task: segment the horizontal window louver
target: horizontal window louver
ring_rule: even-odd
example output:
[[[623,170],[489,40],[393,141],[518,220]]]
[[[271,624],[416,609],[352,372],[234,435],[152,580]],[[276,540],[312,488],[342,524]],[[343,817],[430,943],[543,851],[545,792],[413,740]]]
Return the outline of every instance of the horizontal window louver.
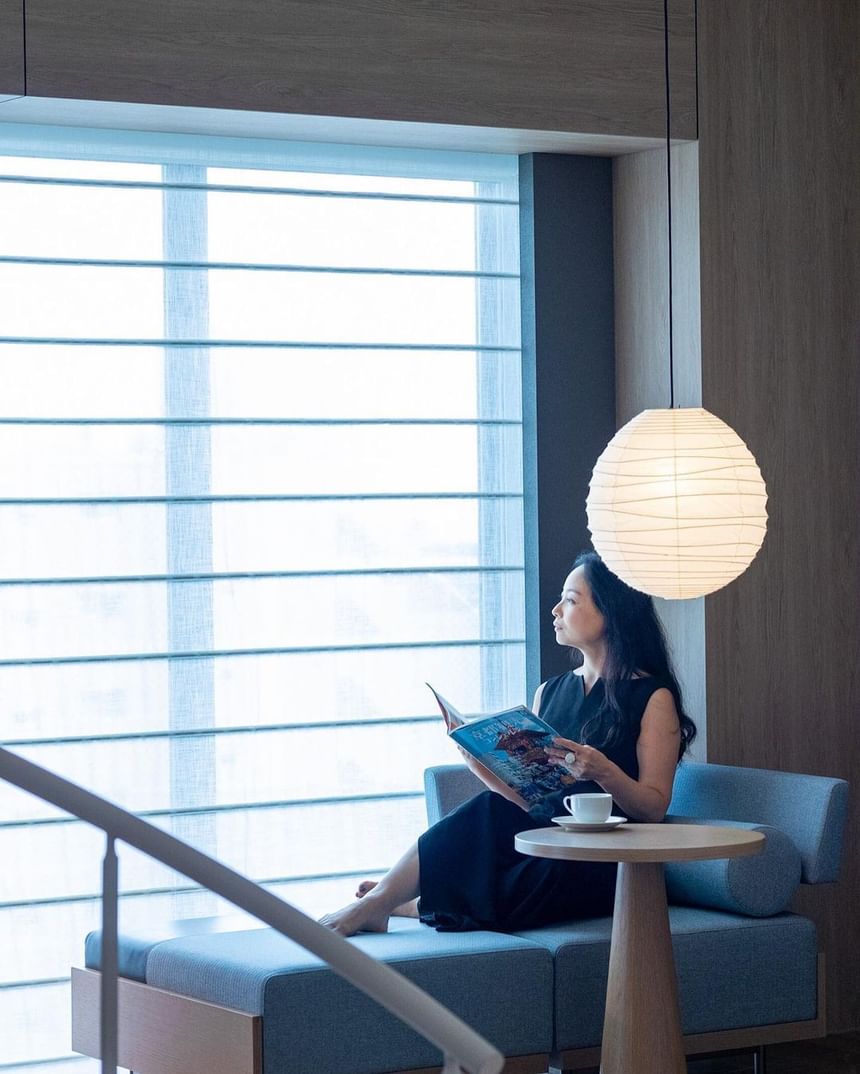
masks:
[[[11,748],[147,817],[316,915],[350,897],[358,878],[378,875],[423,828],[422,769],[455,760],[423,682],[432,681],[469,711],[522,701],[525,683],[517,159],[476,155],[12,127],[0,143],[0,739]],[[0,874],[0,1069],[69,1062],[67,977],[98,917],[101,841],[97,832],[0,783],[0,855],[17,866]],[[125,925],[232,911],[215,898],[144,856],[121,852],[121,920]]]

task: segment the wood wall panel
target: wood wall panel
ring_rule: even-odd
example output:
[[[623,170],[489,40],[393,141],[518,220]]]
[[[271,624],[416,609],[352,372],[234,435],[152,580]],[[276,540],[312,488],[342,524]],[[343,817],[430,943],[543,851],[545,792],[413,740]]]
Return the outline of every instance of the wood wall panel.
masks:
[[[666,152],[662,149],[622,156],[613,160],[613,206],[614,228],[616,423],[619,428],[644,409],[670,406],[670,387],[668,345],[668,232]],[[674,398],[677,406],[701,406],[698,181],[698,146],[692,143],[671,148],[673,199]],[[669,639],[688,714],[695,720],[699,733],[692,754],[697,760],[706,759],[707,723],[705,688],[704,599],[669,601],[657,599],[655,603]]]
[[[169,104],[553,131],[589,132],[651,137],[663,133],[663,0],[450,0],[442,5],[432,0],[221,0],[76,0],[27,0],[28,92],[34,96]],[[695,137],[695,29],[693,0],[672,0],[673,72],[675,127],[678,137]]]
[[[856,912],[860,879],[860,535],[860,383],[857,344],[860,321],[858,122],[860,115],[860,5],[854,0],[702,0],[699,6],[701,248],[703,405],[730,423],[754,450],[769,489],[769,530],[762,551],[744,576],[706,601],[709,760],[842,777],[854,784],[841,883],[803,891],[798,903],[816,917],[827,956],[830,1030],[860,1028],[860,915]]]
[[[619,428],[644,408],[670,406],[670,385],[668,323],[668,202],[665,148],[620,156],[613,163],[616,353],[616,417]],[[676,406],[701,406],[701,366],[698,189],[698,151],[695,143],[672,147],[673,290],[674,364],[674,400]]]
[[[0,0],[0,102],[11,96],[21,95],[25,93],[23,0]]]

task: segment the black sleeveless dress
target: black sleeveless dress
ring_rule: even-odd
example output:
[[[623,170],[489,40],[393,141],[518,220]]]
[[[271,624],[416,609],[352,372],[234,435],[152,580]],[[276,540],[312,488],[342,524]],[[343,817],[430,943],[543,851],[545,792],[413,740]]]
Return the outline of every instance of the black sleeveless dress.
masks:
[[[581,781],[539,802],[528,812],[489,789],[467,801],[419,837],[420,885],[419,915],[422,921],[441,931],[488,929],[500,931],[522,930],[571,919],[606,915],[612,911],[616,869],[615,863],[560,861],[525,856],[514,849],[514,836],[520,832],[550,826],[550,818],[565,812],[561,800],[566,794],[602,790],[592,781]],[[649,676],[620,683],[616,695],[625,716],[626,731],[615,745],[603,749],[593,735],[590,742],[582,736],[582,728],[601,706],[604,686],[599,678],[586,696],[582,677],[570,672],[546,681],[541,699],[540,716],[563,737],[596,746],[628,775],[638,779],[636,748],[642,715],[653,692],[667,683]],[[624,813],[616,805],[612,811],[617,815]]]

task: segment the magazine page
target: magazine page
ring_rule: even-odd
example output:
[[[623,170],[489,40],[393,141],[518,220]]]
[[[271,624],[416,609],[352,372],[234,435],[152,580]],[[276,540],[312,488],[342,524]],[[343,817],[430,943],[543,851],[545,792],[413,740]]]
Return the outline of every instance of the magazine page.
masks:
[[[450,731],[450,737],[467,751],[530,804],[575,782],[574,778],[564,769],[549,763],[546,752],[556,733],[551,727],[524,707],[520,706],[497,714],[470,721]]]
[[[431,684],[425,683],[433,694],[441,711],[444,720],[449,731],[468,722],[467,718],[462,715],[453,705],[439,694]]]

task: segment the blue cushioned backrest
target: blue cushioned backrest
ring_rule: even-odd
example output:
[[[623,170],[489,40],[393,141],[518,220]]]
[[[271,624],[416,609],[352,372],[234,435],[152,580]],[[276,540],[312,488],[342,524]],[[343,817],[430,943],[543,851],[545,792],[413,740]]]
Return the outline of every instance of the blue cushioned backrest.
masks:
[[[485,789],[483,784],[465,765],[443,765],[425,769],[424,780],[428,823],[432,825],[452,811],[463,802]]]
[[[670,812],[696,818],[730,820],[769,825],[787,833],[800,851],[803,882],[811,884],[834,881],[838,878],[847,808],[848,784],[843,780],[785,772],[684,761],[677,770]],[[428,823],[433,824],[483,788],[483,783],[464,765],[446,765],[429,768],[424,772]]]
[[[834,881],[838,878],[847,805],[848,784],[843,780],[777,771],[684,761],[677,770],[670,813],[706,819],[715,818],[765,824],[779,829],[791,837],[800,852],[803,882],[811,884]]]

